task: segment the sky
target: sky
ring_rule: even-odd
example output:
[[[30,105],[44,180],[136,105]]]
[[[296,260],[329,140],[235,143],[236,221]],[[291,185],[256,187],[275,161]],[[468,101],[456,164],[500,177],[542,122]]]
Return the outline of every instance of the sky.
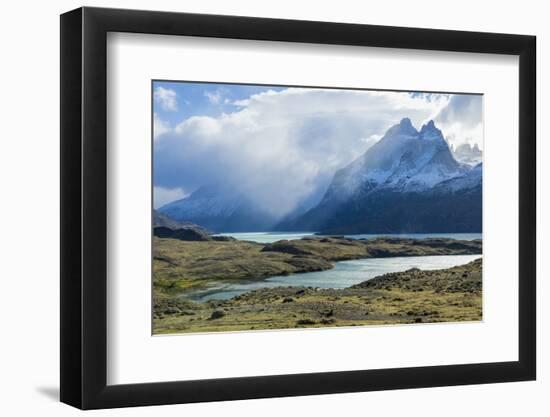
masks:
[[[396,92],[386,91],[306,88],[182,82],[155,81],[153,85],[154,201],[155,208],[187,196],[203,185],[222,185],[228,189],[243,193],[257,203],[259,207],[276,216],[284,216],[303,204],[320,198],[337,170],[345,166],[364,153],[383,136],[387,129],[407,116],[417,129],[432,119],[450,144],[456,146],[463,143],[476,144],[483,150],[482,95],[470,95]]]

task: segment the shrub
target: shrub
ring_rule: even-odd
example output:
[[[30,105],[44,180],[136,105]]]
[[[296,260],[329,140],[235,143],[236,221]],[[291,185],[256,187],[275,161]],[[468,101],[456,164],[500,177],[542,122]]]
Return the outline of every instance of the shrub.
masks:
[[[223,317],[227,314],[224,311],[220,310],[216,310],[214,311],[213,311],[210,317],[211,320],[218,319]]]

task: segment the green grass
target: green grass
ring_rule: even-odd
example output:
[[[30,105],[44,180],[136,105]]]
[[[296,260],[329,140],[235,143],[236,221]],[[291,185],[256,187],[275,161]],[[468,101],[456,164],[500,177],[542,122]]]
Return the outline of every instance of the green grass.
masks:
[[[308,238],[289,241],[283,240],[268,245],[237,240],[224,242],[214,241],[202,241],[194,242],[155,237],[153,243],[153,283],[156,291],[171,294],[193,291],[219,282],[260,280],[273,276],[332,269],[334,262],[342,260],[375,257],[468,254],[481,253],[481,242],[458,241],[450,239],[429,239],[425,240],[382,238],[365,241],[341,238]]]
[[[422,271],[415,269],[399,273],[387,274],[361,284],[345,289],[321,289],[294,287],[265,288],[243,294],[230,300],[199,303],[159,293],[155,293],[154,334],[183,333],[325,327],[472,321],[482,320],[482,289],[481,285],[482,269],[481,258],[466,265],[435,271]]]

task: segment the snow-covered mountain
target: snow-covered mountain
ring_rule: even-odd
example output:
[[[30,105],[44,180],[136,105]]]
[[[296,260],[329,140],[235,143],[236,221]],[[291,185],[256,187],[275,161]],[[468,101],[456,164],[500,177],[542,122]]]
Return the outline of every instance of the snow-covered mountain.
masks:
[[[178,221],[195,223],[214,232],[264,231],[276,229],[283,230],[318,231],[328,233],[400,233],[443,232],[481,232],[482,194],[482,164],[473,166],[457,161],[442,134],[431,120],[418,131],[406,117],[389,129],[383,137],[352,163],[336,172],[325,194],[313,208],[309,205],[300,206],[282,221],[261,209],[248,197],[233,186],[218,184],[201,187],[189,196],[161,207],[158,211]]]
[[[451,148],[453,155],[455,159],[463,163],[471,165],[475,165],[479,164],[482,160],[482,152],[479,148],[477,144],[472,145],[465,143],[460,145],[455,148]]]
[[[325,195],[319,204],[292,222],[280,223],[279,228],[289,230],[311,230],[332,233],[389,233],[481,231],[481,165],[474,167],[458,162],[453,156],[440,130],[430,121],[417,131],[406,117],[398,124],[390,128],[381,140],[371,147],[360,157],[336,173]]]
[[[158,211],[178,221],[192,222],[214,232],[231,232],[265,230],[271,229],[276,221],[272,216],[256,207],[247,197],[235,190],[220,184],[201,187],[186,198],[169,203],[159,208]]]
[[[481,192],[482,182],[482,163],[479,163],[464,174],[439,183],[433,188],[433,192],[441,194],[456,193],[469,193],[479,191]]]
[[[364,155],[336,173],[333,181],[327,192],[326,198],[331,198],[332,194],[346,199],[355,194],[362,194],[370,192],[377,188],[394,189],[402,191],[418,191],[429,188],[440,182],[464,174],[469,168],[457,162],[453,157],[441,132],[432,121],[422,127],[419,133],[413,126],[409,118],[405,118],[398,124],[389,129],[383,138],[368,150]]]

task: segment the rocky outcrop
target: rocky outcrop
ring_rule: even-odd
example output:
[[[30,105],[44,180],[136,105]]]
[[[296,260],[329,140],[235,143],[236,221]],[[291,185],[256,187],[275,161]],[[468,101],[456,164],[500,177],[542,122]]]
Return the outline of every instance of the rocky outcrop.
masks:
[[[198,227],[188,227],[177,229],[172,229],[165,227],[155,227],[153,230],[154,236],[162,238],[169,238],[181,240],[186,241],[209,241],[213,240],[211,236],[203,229]]]
[[[265,245],[261,252],[276,252],[295,255],[316,257],[331,261],[349,260],[363,258],[376,258],[410,256],[443,255],[459,255],[482,254],[482,240],[467,241],[444,238],[432,238],[420,239],[384,237],[372,239],[364,239],[360,240],[342,237],[318,237],[295,240],[283,240]]]

